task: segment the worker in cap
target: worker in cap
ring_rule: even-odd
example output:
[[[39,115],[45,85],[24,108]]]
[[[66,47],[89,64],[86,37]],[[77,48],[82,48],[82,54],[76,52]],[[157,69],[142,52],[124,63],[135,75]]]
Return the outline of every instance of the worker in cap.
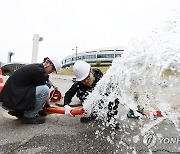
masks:
[[[45,122],[45,118],[38,115],[38,113],[44,106],[49,96],[49,89],[46,84],[46,76],[51,73],[55,71],[56,72],[61,68],[61,64],[60,60],[52,58],[52,59],[48,58],[47,60],[42,63],[37,63],[26,65],[17,70],[10,76],[6,82],[0,95],[0,102],[2,102],[2,107],[10,111],[8,113],[13,116],[15,116],[20,119],[21,119],[21,123],[26,124],[40,124]]]
[[[70,114],[71,116],[71,112],[69,112],[73,109],[70,106],[72,98],[76,95],[82,103],[83,103],[85,99],[86,99],[90,92],[92,92],[98,81],[102,78],[103,74],[100,70],[101,69],[91,69],[91,66],[87,62],[79,60],[73,66],[73,70],[75,77],[76,75],[76,80],[67,92],[65,93],[64,100],[65,114]],[[81,117],[81,122],[84,122],[89,121],[94,119],[96,117],[90,116],[92,117]]]
[[[83,104],[84,101],[87,97],[93,90],[99,80],[102,78],[103,74],[99,69],[91,69],[91,65],[84,61],[78,61],[74,64],[73,69],[74,74],[76,77],[76,81],[71,87],[65,94],[64,100],[65,114],[67,114],[71,115],[71,111],[72,109],[70,106],[71,101],[75,94]],[[118,112],[117,109],[119,104],[119,100],[117,99],[116,99],[113,101],[108,103],[107,122],[108,122],[110,127],[113,129],[119,129],[119,124],[115,118]],[[88,117],[86,116],[80,118],[80,120],[82,123],[91,121],[96,119],[97,116],[96,111],[93,111]],[[101,106],[102,105],[99,105],[104,103],[103,100],[99,100],[100,103],[99,103],[98,107],[101,108]],[[110,94],[106,93],[104,94],[107,96]],[[112,121],[115,123],[111,124],[111,122]]]

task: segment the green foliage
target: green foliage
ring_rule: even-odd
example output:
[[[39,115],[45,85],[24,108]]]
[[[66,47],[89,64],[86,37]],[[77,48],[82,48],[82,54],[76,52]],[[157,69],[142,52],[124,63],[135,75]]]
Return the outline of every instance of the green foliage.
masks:
[[[101,66],[101,61],[96,61],[96,65],[94,65],[98,67]]]

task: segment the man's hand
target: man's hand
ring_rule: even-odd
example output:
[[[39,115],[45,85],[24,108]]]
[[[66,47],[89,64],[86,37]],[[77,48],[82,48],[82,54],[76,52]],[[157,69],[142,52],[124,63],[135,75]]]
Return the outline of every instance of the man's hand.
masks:
[[[54,85],[52,85],[54,89],[55,90],[59,90],[57,89],[59,88]]]
[[[51,107],[49,103],[45,103],[44,107],[42,108],[50,108]]]
[[[66,105],[64,106],[65,110],[65,114],[73,116],[71,113],[72,108],[68,105]]]

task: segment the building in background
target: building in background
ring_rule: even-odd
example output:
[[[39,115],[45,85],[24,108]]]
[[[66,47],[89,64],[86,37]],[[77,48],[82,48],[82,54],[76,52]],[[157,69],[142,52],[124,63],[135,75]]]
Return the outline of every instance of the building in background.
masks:
[[[25,63],[13,62],[12,64],[11,59],[14,54],[13,52],[8,52],[8,56],[7,63],[0,62],[0,68],[2,71],[3,75],[10,75],[14,73],[12,72],[14,72],[20,68],[25,65],[28,65]]]
[[[79,53],[75,53],[66,57],[62,60],[62,68],[72,67],[74,63],[78,60],[83,60],[93,65],[110,66],[114,58],[119,57],[123,54],[124,50],[124,47],[110,47],[108,48],[103,48],[87,51]]]
[[[2,69],[3,76],[4,75],[10,75],[14,73],[12,72],[14,72],[20,68],[28,64],[24,63],[9,63],[5,64],[4,62],[3,66],[2,64],[0,68]]]

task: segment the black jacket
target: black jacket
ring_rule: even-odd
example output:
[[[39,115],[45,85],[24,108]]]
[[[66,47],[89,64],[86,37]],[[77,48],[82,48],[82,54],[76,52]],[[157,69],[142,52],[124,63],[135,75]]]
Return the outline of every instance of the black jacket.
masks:
[[[68,105],[72,102],[71,101],[75,94],[76,94],[76,95],[80,100],[82,102],[86,99],[89,94],[89,92],[92,92],[94,88],[95,87],[97,82],[102,78],[103,74],[99,69],[92,69],[92,72],[95,79],[93,82],[94,83],[90,86],[87,86],[82,83],[79,81],[74,83],[69,90],[65,93],[64,100],[64,105]]]
[[[44,68],[42,64],[31,64],[22,67],[13,73],[12,76],[9,77],[5,84],[1,93],[0,94],[0,101],[3,102],[3,106],[6,108],[16,110],[29,110],[34,108],[35,106],[35,100],[36,86],[45,85],[45,72]]]

